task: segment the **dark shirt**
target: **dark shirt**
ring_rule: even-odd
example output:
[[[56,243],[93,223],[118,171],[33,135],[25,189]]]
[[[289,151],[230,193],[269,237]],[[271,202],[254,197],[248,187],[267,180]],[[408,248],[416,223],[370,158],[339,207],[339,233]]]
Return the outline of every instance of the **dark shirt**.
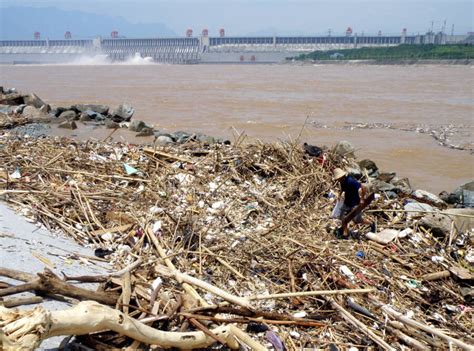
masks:
[[[344,204],[349,207],[353,207],[358,205],[360,201],[359,192],[360,187],[361,189],[361,184],[355,179],[351,176],[347,176],[341,184],[341,190],[345,193]]]

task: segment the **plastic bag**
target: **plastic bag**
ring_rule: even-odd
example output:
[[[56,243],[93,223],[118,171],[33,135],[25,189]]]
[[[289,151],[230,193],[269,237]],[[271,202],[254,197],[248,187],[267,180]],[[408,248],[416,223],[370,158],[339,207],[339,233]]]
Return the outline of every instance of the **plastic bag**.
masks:
[[[331,218],[336,219],[340,218],[341,216],[341,214],[343,202],[342,200],[338,200],[336,203],[334,208],[331,214]]]

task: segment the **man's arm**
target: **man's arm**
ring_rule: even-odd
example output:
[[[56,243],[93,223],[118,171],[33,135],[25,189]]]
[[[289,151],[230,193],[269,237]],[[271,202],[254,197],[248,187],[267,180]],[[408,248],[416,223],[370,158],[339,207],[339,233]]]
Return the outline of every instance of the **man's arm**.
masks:
[[[366,186],[362,184],[360,184],[359,193],[359,195],[361,199],[365,199],[367,191],[366,188]]]

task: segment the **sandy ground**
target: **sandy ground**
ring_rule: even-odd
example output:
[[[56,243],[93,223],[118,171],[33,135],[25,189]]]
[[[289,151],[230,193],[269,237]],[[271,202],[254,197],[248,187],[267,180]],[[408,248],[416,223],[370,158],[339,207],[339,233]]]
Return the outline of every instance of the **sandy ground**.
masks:
[[[46,266],[38,257],[43,257],[50,261],[52,265],[48,263],[48,268],[60,277],[62,272],[68,275],[86,275],[102,274],[108,271],[109,267],[107,263],[88,259],[83,256],[94,256],[93,250],[79,245],[72,240],[56,233],[52,233],[41,226],[31,223],[8,207],[5,203],[0,202],[0,267],[14,269],[34,274],[43,271]],[[59,310],[67,308],[72,304],[46,299],[42,306],[50,310]],[[45,341],[39,350],[55,350],[63,339],[63,337],[55,337]],[[18,282],[0,276],[0,280],[12,284],[18,284]],[[95,284],[81,284],[81,288],[96,289]],[[80,259],[69,258],[71,253],[82,255]],[[19,307],[23,309],[33,309],[34,305]],[[30,296],[26,292],[23,296]]]

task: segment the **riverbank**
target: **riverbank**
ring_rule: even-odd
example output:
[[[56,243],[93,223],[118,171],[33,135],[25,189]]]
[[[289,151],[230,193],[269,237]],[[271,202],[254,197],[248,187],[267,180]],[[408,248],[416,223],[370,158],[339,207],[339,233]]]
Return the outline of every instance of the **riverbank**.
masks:
[[[25,263],[15,265],[31,285],[0,288],[0,295],[12,295],[20,289],[96,301],[81,302],[65,312],[49,312],[49,306],[15,314],[0,308],[1,342],[33,348],[56,334],[84,334],[68,341],[71,346],[133,348],[154,344],[191,349],[208,347],[217,341],[235,349],[241,343],[255,350],[276,349],[375,347],[398,349],[408,346],[446,348],[450,342],[461,347],[474,343],[468,332],[471,322],[468,305],[472,302],[474,211],[463,206],[472,205],[473,183],[440,197],[410,185],[410,180],[379,168],[374,161],[357,159],[354,145],[341,141],[333,147],[303,148],[301,140],[270,142],[247,142],[242,132],[231,142],[203,134],[188,132],[158,133],[145,123],[134,119],[133,108],[125,104],[111,110],[107,105],[87,104],[51,107],[37,96],[8,93],[10,104],[3,116],[0,140],[0,193],[4,200],[45,227],[62,232],[110,263],[114,272],[72,277],[67,272],[63,279],[47,274],[35,278],[34,268]],[[332,173],[339,166],[367,185],[373,199],[365,210],[365,216],[376,224],[374,232],[367,226],[351,226],[351,239],[343,240],[338,236],[339,220],[330,218],[338,188]],[[49,135],[53,123],[71,128],[96,128],[107,132],[103,140]],[[137,136],[145,128],[152,129],[152,142],[140,144],[111,140],[121,131]],[[81,284],[82,290],[71,292],[73,282],[102,282],[98,290]],[[13,333],[14,324],[27,325],[35,332]],[[20,276],[5,265],[2,274]],[[10,246],[2,239],[2,259]],[[40,261],[47,265],[52,260],[39,253]],[[351,126],[370,129],[376,126]],[[57,267],[68,264],[60,260]]]
[[[393,65],[408,66],[439,65],[466,65],[470,66],[474,64],[474,59],[391,59],[387,58],[385,59],[347,59],[343,60],[335,59],[334,60],[328,59],[321,60],[313,59],[309,59],[301,61],[294,61],[290,60],[286,63],[297,65],[371,65]]]
[[[302,61],[309,60],[336,60],[340,61],[351,60],[379,60],[382,62],[407,61],[411,60],[415,61],[424,60],[445,60],[448,62],[451,60],[457,61],[474,59],[474,46],[466,44],[438,45],[434,44],[427,44],[425,45],[402,45],[386,47],[363,47],[351,49],[339,50],[317,51],[295,57],[294,59]]]

